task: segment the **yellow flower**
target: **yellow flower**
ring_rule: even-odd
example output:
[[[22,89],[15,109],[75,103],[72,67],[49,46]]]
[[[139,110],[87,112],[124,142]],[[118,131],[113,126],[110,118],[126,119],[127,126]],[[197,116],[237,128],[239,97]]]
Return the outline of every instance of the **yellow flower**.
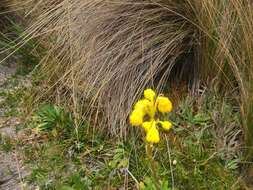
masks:
[[[161,121],[159,122],[164,130],[170,130],[172,126],[172,123],[168,121]]]
[[[171,102],[168,97],[158,96],[157,98],[156,92],[151,89],[146,89],[144,92],[144,99],[139,100],[134,106],[134,108],[132,112],[129,117],[130,123],[131,125],[136,126],[142,126],[146,133],[146,141],[152,145],[153,143],[157,143],[160,141],[160,137],[158,128],[157,124],[161,125],[161,127],[165,130],[170,130],[173,124],[169,121],[159,121],[159,114],[157,114],[158,111],[162,113],[171,112],[173,107]],[[149,116],[150,117],[145,117],[145,116]]]
[[[156,95],[156,93],[151,89],[146,89],[144,92],[144,97],[148,100],[153,101]]]
[[[171,112],[173,107],[172,104],[172,102],[168,99],[170,98],[164,97],[159,97],[157,98],[157,102],[158,110],[162,113]]]
[[[158,143],[160,140],[159,132],[154,123],[153,126],[148,130],[146,138],[146,141],[150,143]]]
[[[149,109],[150,109],[151,103],[149,100],[146,99],[142,99],[140,100],[135,104],[134,108],[135,110],[139,110],[139,109],[144,111],[146,114]]]
[[[130,124],[134,126],[138,126],[142,125],[143,121],[143,119],[144,115],[145,115],[143,111],[139,109],[137,109],[133,111],[130,116]]]
[[[151,121],[147,121],[143,123],[142,126],[147,133],[152,126],[152,122]]]

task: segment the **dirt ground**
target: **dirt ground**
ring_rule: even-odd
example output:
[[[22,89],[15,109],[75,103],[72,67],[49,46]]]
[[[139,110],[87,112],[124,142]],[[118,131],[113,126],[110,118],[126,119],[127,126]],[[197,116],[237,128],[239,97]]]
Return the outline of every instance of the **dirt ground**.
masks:
[[[24,168],[22,161],[18,153],[18,149],[21,147],[14,146],[8,151],[4,150],[0,148],[0,190],[20,190],[27,189],[25,184],[23,181],[24,177],[29,174],[28,170]],[[1,136],[0,143],[4,143],[4,139],[9,139],[14,141],[19,138],[19,134],[16,129],[16,126],[20,123],[19,119],[13,116],[6,116],[5,112],[6,112],[7,107],[3,106],[0,106],[0,134]],[[13,90],[10,88],[15,88],[8,84],[8,80],[15,74],[16,70],[16,66],[11,65],[0,65],[0,92],[3,92],[7,90]],[[0,93],[0,105],[6,105],[2,103],[4,103],[7,97]]]

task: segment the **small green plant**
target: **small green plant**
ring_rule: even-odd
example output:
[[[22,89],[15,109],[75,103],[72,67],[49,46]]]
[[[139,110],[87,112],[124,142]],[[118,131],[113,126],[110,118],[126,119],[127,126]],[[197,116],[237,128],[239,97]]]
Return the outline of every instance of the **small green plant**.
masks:
[[[172,104],[169,98],[159,95],[157,96],[155,92],[151,89],[146,89],[144,92],[144,99],[139,100],[134,107],[134,109],[130,116],[130,123],[134,126],[142,126],[147,133],[146,138],[147,145],[146,146],[146,154],[150,162],[153,179],[155,189],[161,189],[161,185],[157,171],[157,164],[153,158],[153,144],[160,142],[159,130],[157,129],[161,128],[167,131],[171,129],[172,123],[168,121],[160,121],[162,114],[167,113],[172,111]],[[152,189],[150,185],[150,188],[143,188],[146,189]]]
[[[114,151],[114,155],[112,161],[109,162],[109,166],[112,168],[118,168],[116,169],[125,168],[129,165],[129,160],[126,154],[126,152],[122,144],[119,144],[117,148]]]
[[[139,184],[139,188],[142,190],[154,190],[156,187],[150,178],[146,177],[144,180],[144,182],[142,182]],[[161,185],[160,190],[170,190],[172,189],[168,187],[169,185],[167,180],[163,180],[161,183]]]
[[[62,130],[70,128],[73,126],[73,122],[71,114],[69,112],[65,112],[64,109],[54,105],[49,104],[45,104],[47,105],[44,105],[37,111],[33,117],[33,127],[37,129],[39,131],[52,131],[56,133]]]

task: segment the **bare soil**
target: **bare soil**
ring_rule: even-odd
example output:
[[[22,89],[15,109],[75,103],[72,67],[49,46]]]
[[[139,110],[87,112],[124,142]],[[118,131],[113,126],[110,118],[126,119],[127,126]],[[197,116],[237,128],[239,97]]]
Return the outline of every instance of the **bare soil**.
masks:
[[[29,174],[28,170],[25,168],[21,158],[18,152],[20,147],[15,145],[8,151],[7,151],[0,147],[0,190],[20,190],[27,189],[23,179]],[[1,138],[0,143],[4,143],[4,139],[9,139],[14,142],[19,138],[20,132],[17,132],[16,127],[20,122],[18,118],[13,116],[8,117],[4,115],[7,109],[7,106],[0,106],[0,136]],[[10,65],[0,65],[0,92],[8,89],[5,88],[12,88],[12,86],[7,84],[9,79],[15,74],[16,70],[16,66]],[[0,93],[0,105],[6,101],[6,97]]]

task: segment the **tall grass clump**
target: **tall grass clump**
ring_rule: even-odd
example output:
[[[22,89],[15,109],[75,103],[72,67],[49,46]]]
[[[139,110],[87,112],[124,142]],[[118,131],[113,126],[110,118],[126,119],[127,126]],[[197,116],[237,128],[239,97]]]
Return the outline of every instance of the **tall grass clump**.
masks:
[[[180,75],[185,79],[190,80],[193,84],[195,77],[195,63],[193,60],[195,56],[193,49],[197,46],[193,37],[197,31],[187,20],[179,15],[183,14],[189,7],[188,3],[183,0],[180,7],[175,3],[165,1],[160,3],[155,3],[151,1],[126,1],[122,2],[116,1],[109,2],[105,1],[77,1],[73,2],[67,1],[43,1],[41,5],[36,6],[42,9],[30,29],[30,35],[37,36],[48,34],[52,42],[49,46],[49,51],[42,64],[43,73],[47,74],[46,80],[56,88],[66,90],[68,95],[63,98],[73,104],[74,112],[80,113],[79,105],[84,105],[89,109],[85,109],[85,113],[94,113],[94,110],[102,111],[109,128],[110,133],[116,134],[120,133],[123,137],[126,133],[126,119],[131,109],[131,106],[141,93],[146,85],[155,86],[160,89],[166,86],[170,73],[174,76]]]
[[[241,123],[243,128],[246,148],[247,150],[248,156],[252,156],[253,135],[252,120],[253,101],[252,96],[253,68],[252,55],[253,36],[252,34],[253,24],[252,20],[253,16],[252,11],[253,5],[251,1],[245,0],[234,0],[230,1],[224,1],[219,3],[210,1],[203,2],[203,8],[204,12],[198,16],[201,20],[198,25],[205,29],[207,35],[205,35],[201,42],[203,48],[202,56],[204,68],[201,69],[201,74],[204,75],[204,79],[212,79],[214,84],[220,92],[227,92],[233,95],[237,101],[242,115],[242,119]]]
[[[223,94],[232,94],[239,105],[242,116],[242,123],[246,146],[251,148],[253,144],[253,138],[252,113],[253,109],[252,92],[253,77],[252,72],[253,23],[252,2],[248,0],[227,0],[223,1],[207,0],[180,0],[176,1],[162,0],[126,0],[122,1],[82,0],[71,1],[67,0],[46,0],[44,1],[26,1],[32,6],[27,8],[27,14],[32,16],[31,26],[27,30],[26,38],[33,38],[41,36],[42,41],[46,39],[48,51],[41,63],[41,68],[46,84],[51,84],[48,92],[57,94],[66,104],[70,104],[75,118],[90,117],[92,121],[102,123],[101,118],[106,122],[105,126],[111,134],[119,134],[124,137],[127,132],[126,123],[132,104],[140,97],[141,93],[146,86],[153,86],[159,91],[168,86],[169,82],[187,81],[191,89],[196,90],[203,84],[218,91]]]

